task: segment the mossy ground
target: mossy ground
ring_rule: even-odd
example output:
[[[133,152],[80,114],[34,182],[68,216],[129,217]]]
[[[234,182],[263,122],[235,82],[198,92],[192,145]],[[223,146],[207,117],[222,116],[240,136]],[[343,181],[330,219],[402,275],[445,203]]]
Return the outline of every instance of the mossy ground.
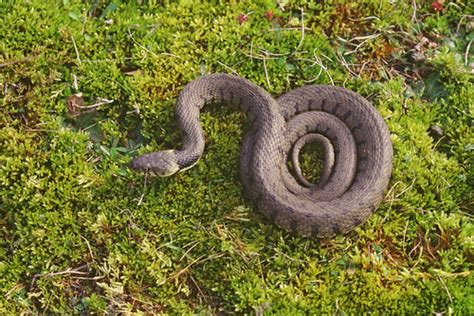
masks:
[[[474,314],[473,249],[473,105],[472,44],[474,37],[473,4],[468,1],[391,1],[385,0],[335,1],[313,4],[309,1],[231,1],[227,2],[163,1],[0,1],[0,295],[1,314],[36,313],[109,313],[130,312],[184,314],[194,313],[303,314]],[[277,95],[309,83],[335,83],[363,94],[380,110],[390,129],[394,148],[394,170],[385,201],[367,223],[347,235],[324,240],[295,237],[265,222],[243,197],[238,179],[238,151],[245,124],[245,116],[218,105],[201,115],[208,141],[204,157],[194,169],[167,179],[147,179],[131,172],[125,167],[133,155],[178,146],[180,139],[173,116],[174,101],[185,84],[204,73],[235,72]]]

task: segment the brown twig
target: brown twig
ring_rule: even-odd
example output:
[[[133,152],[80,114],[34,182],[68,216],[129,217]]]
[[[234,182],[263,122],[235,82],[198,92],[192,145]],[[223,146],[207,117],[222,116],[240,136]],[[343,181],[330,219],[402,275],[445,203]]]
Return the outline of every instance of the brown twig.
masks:
[[[12,65],[20,63],[23,63],[31,61],[34,58],[32,57],[27,57],[17,60],[7,62],[0,64],[0,68],[6,67]]]
[[[87,272],[79,271],[81,270],[88,267],[90,265],[86,264],[74,269],[70,268],[66,270],[57,272],[46,273],[42,274],[35,274],[32,279],[30,286],[30,288],[32,288],[38,278],[49,277],[61,275],[75,275],[73,274],[82,275],[86,275],[89,273]]]

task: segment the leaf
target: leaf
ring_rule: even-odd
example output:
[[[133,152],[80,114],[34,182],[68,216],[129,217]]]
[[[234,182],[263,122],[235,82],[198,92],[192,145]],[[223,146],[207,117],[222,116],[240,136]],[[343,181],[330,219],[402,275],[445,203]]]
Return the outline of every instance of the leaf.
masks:
[[[86,130],[89,132],[90,138],[92,142],[97,143],[101,142],[104,138],[103,132],[99,124],[96,124],[94,125],[88,129]]]
[[[468,41],[474,40],[474,31],[471,31],[471,32],[467,34],[466,39]]]
[[[102,17],[107,17],[117,9],[118,5],[116,2],[112,2],[107,5],[107,6],[104,10],[101,16]]]
[[[99,146],[101,147],[99,147],[104,154],[108,156],[111,156],[110,152],[106,146],[102,145]]]
[[[72,95],[67,98],[67,107],[70,115],[74,116],[79,114],[80,110],[79,111],[80,107],[84,105],[84,100],[82,96],[82,93],[78,93]]]
[[[127,148],[123,147],[117,147],[115,148],[118,152],[127,153],[129,150]]]
[[[68,16],[74,20],[79,21],[80,21],[80,14],[74,11],[70,11],[68,15],[70,15]]]
[[[442,81],[437,74],[430,74],[424,82],[425,84],[424,96],[432,100],[441,98],[446,96],[447,92],[444,86]]]
[[[293,73],[296,69],[295,65],[288,63],[287,62],[285,66],[288,73]]]
[[[88,129],[92,128],[92,125],[95,125],[97,121],[97,113],[95,112],[89,112],[77,116],[76,118],[75,116],[75,127],[79,129]]]

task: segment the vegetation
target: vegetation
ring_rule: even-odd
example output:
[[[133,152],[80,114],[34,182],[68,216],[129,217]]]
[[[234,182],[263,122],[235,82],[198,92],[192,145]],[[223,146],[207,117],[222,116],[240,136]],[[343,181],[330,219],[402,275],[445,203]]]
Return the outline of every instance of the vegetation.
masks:
[[[38,313],[79,314],[97,313],[242,314],[413,314],[474,315],[473,249],[474,244],[473,207],[473,75],[474,5],[468,1],[392,1],[388,0],[276,1],[118,1],[16,1],[0,1],[0,198],[0,314]],[[368,222],[347,235],[321,240],[293,236],[266,222],[243,196],[238,177],[239,142],[245,129],[245,117],[221,105],[206,110],[202,118],[208,142],[205,155],[195,168],[174,177],[146,179],[128,170],[127,164],[135,154],[179,146],[180,138],[173,115],[174,101],[185,84],[203,74],[218,72],[237,73],[277,95],[302,85],[324,83],[347,87],[367,97],[382,113],[390,129],[395,153],[393,174],[385,200]],[[304,155],[304,167],[309,170],[311,158]]]

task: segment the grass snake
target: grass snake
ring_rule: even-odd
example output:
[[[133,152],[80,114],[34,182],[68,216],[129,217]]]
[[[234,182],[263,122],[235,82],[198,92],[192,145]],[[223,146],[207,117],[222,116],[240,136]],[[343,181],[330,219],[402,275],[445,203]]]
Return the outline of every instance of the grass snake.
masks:
[[[305,86],[286,93],[275,100],[268,92],[244,78],[226,74],[212,74],[198,78],[187,84],[177,99],[175,112],[183,140],[181,149],[166,150],[135,157],[130,164],[131,169],[144,172],[152,172],[160,176],[169,176],[194,166],[202,155],[205,147],[205,136],[199,118],[200,112],[205,105],[212,103],[223,103],[232,105],[246,113],[250,124],[242,142],[240,153],[240,170],[242,186],[246,195],[269,220],[286,230],[305,236],[326,237],[347,232],[367,219],[383,199],[392,169],[392,146],[388,129],[380,114],[364,97],[340,87],[321,85]],[[298,159],[300,151],[307,143],[318,143],[324,150],[323,170],[317,183],[311,183],[302,174]]]

